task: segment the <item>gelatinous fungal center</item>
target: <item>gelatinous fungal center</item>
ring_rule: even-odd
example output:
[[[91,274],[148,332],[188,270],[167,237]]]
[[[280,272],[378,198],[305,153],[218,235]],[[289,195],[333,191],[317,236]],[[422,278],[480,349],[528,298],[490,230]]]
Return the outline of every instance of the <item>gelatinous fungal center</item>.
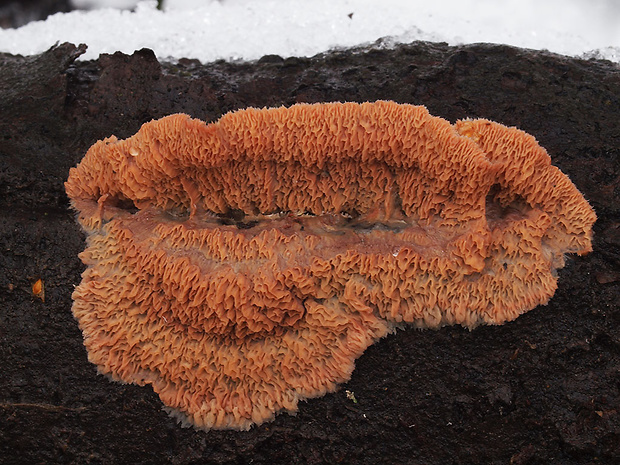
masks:
[[[88,236],[86,249],[80,256],[87,268],[74,294],[73,312],[81,327],[90,359],[102,372],[122,382],[150,383],[173,414],[199,428],[245,429],[271,419],[280,410],[296,411],[298,400],[322,395],[350,377],[356,358],[377,339],[405,323],[420,326],[501,324],[548,300],[556,290],[556,269],[564,265],[564,253],[589,253],[595,213],[567,177],[551,164],[548,154],[527,133],[485,120],[459,121],[454,125],[430,115],[424,107],[379,102],[296,105],[289,108],[243,110],[226,115],[211,125],[179,114],[145,124],[135,136],[119,141],[114,136],[96,143],[70,175],[65,188]]]

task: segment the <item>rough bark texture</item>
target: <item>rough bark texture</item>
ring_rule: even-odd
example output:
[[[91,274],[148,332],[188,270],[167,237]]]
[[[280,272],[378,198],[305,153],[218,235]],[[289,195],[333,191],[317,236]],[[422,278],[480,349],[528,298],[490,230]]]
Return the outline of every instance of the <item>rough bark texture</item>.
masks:
[[[234,464],[313,463],[468,464],[472,463],[561,464],[618,463],[620,459],[620,308],[620,68],[608,62],[575,60],[547,53],[487,45],[457,47],[419,42],[390,49],[374,48],[342,51],[309,58],[265,57],[254,63],[210,63],[182,60],[173,65],[159,63],[150,50],[102,56],[97,61],[75,62],[82,49],[66,43],[36,57],[0,55],[0,383],[0,463],[115,463]],[[179,111],[210,122],[231,109],[324,101],[362,101],[381,99],[426,105],[432,114],[451,120],[481,116],[532,133],[596,209],[599,219],[595,226],[594,252],[584,257],[571,257],[561,272],[558,291],[547,307],[540,307],[506,325],[468,330],[453,326],[436,331],[404,330],[373,345],[359,360],[352,378],[339,392],[302,404],[297,416],[279,415],[275,421],[246,432],[202,432],[182,428],[162,410],[162,404],[151,389],[109,382],[88,363],[80,332],[71,312],[71,294],[84,268],[77,256],[84,247],[84,236],[69,209],[62,182],[92,143],[112,133],[123,139],[135,133],[143,122]],[[33,295],[31,285],[40,277],[45,284],[45,302]]]

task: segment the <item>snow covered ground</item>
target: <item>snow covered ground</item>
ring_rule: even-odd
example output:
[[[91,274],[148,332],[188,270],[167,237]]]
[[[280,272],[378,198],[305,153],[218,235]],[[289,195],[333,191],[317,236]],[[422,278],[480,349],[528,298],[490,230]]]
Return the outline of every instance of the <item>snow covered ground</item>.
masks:
[[[34,54],[44,51],[57,42],[87,43],[88,51],[81,59],[95,59],[101,53],[111,53],[119,50],[128,53],[144,47],[153,49],[159,59],[194,58],[207,62],[218,59],[235,60],[255,60],[266,54],[277,54],[281,56],[309,56],[332,49],[371,43],[382,37],[389,44],[419,40],[442,41],[452,45],[481,42],[500,43],[535,49],[545,49],[566,55],[604,58],[620,63],[620,1],[614,0],[313,0],[166,0],[162,11],[157,9],[155,1],[111,0],[73,0],[77,6],[95,8],[90,10],[56,14],[43,21],[34,22],[17,29],[0,30],[0,52]]]

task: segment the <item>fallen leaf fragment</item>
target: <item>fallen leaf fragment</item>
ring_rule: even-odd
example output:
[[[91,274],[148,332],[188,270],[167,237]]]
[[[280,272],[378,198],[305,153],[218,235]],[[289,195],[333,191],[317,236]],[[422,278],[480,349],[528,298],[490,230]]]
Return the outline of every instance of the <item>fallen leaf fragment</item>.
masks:
[[[34,296],[40,298],[44,303],[45,301],[45,293],[43,280],[39,278],[32,286],[32,292]]]

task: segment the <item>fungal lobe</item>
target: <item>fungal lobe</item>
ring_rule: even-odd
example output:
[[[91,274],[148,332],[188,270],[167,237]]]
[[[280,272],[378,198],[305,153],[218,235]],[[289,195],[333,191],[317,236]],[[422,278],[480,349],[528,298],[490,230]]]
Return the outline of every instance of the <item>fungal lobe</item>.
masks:
[[[454,124],[430,115],[424,107],[380,101],[373,103],[298,104],[289,108],[249,109],[230,113],[210,125],[178,113],[143,125],[137,134],[123,141],[112,137],[95,143],[69,177],[65,189],[88,236],[86,250],[79,256],[88,267],[73,295],[73,312],[80,325],[91,362],[115,380],[151,385],[174,415],[196,427],[245,429],[271,419],[280,410],[296,411],[298,401],[332,391],[351,376],[355,360],[372,342],[406,323],[418,326],[501,324],[549,300],[556,290],[556,269],[564,266],[565,253],[589,253],[595,212],[530,134],[485,120],[464,120]]]

